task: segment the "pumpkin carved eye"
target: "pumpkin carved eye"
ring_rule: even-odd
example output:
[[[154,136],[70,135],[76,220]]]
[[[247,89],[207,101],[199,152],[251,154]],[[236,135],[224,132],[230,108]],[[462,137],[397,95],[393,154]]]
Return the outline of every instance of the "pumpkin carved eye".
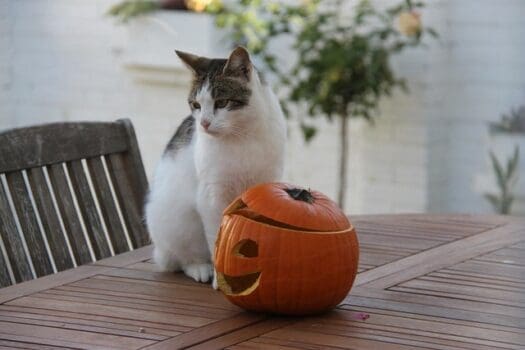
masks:
[[[233,254],[240,257],[251,258],[257,257],[258,255],[258,244],[254,241],[249,239],[245,239],[240,241],[234,246],[233,250]]]

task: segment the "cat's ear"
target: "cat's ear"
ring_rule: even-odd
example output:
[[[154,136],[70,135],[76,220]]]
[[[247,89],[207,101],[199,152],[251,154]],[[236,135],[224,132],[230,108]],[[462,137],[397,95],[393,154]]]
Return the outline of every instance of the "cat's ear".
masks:
[[[251,71],[253,67],[250,58],[248,51],[243,47],[239,46],[232,51],[228,59],[223,71],[224,75],[239,77],[247,81],[249,80]]]
[[[210,59],[181,51],[175,50],[177,55],[189,69],[193,71],[194,74],[199,75],[205,73],[209,65]]]

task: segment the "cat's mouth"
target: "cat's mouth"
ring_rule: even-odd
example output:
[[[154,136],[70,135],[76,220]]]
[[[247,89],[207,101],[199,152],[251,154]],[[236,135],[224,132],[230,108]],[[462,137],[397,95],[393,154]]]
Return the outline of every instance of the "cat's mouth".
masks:
[[[261,272],[254,272],[239,276],[233,276],[217,272],[217,279],[218,287],[223,293],[227,295],[238,296],[243,296],[251,294],[259,285],[260,280]]]

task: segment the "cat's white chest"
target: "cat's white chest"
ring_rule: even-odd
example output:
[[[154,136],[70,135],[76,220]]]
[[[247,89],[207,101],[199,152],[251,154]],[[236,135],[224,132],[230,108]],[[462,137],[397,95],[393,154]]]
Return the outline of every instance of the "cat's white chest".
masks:
[[[219,197],[228,202],[232,200],[251,186],[262,182],[275,181],[282,175],[282,155],[279,144],[267,144],[259,140],[252,140],[235,144],[228,144],[214,143],[213,140],[205,139],[197,142],[195,152],[195,163],[199,187],[208,192],[211,197]]]

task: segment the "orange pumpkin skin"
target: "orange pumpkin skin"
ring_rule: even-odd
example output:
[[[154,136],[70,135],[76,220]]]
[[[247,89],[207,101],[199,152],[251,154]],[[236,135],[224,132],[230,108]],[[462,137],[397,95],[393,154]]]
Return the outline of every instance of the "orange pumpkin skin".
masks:
[[[294,315],[314,314],[333,308],[345,298],[351,288],[357,272],[359,253],[357,237],[354,229],[344,214],[333,202],[319,192],[309,192],[313,197],[313,202],[309,203],[291,198],[286,191],[294,186],[276,183],[259,185],[247,191],[226,209],[215,248],[215,265],[219,278],[219,286],[231,302],[247,310]],[[258,278],[249,289],[232,290],[227,281],[234,281],[237,277],[258,274]],[[246,242],[252,244],[252,253],[242,255],[242,247],[247,247]],[[255,243],[257,248],[255,253],[254,248]]]

